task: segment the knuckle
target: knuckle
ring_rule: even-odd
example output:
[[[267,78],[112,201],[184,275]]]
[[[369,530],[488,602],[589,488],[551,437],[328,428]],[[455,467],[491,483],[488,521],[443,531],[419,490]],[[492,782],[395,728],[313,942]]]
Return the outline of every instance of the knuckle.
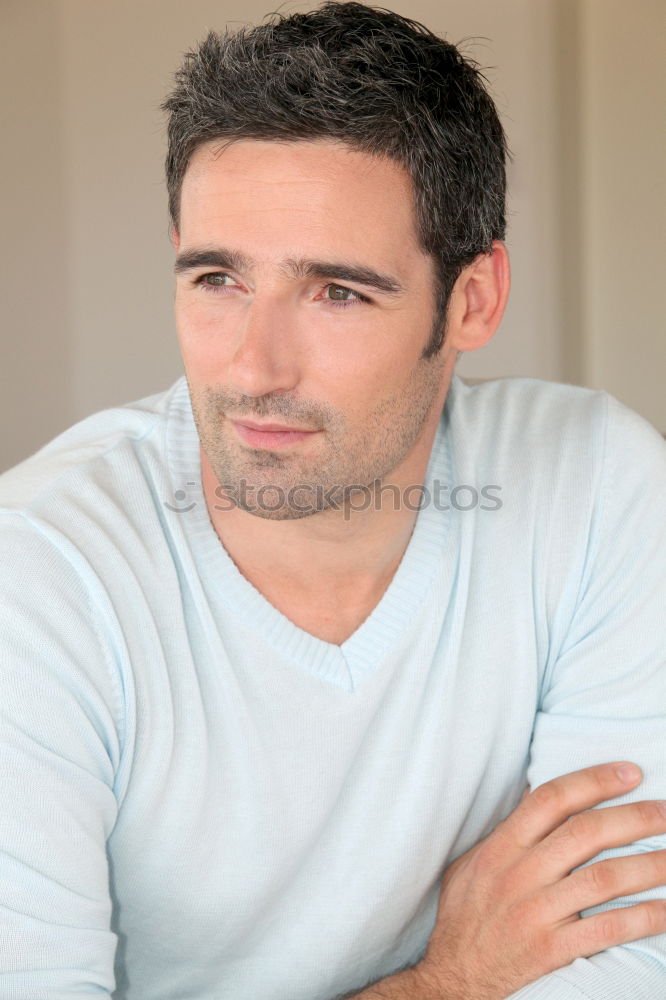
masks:
[[[557,935],[550,931],[542,930],[534,936],[534,953],[539,956],[539,962],[543,971],[550,972],[562,967],[570,962],[573,958],[563,946]]]
[[[468,882],[475,885],[487,885],[493,881],[502,870],[502,856],[493,843],[487,845],[472,858],[466,874]]]
[[[637,803],[639,815],[643,823],[651,828],[662,825],[664,821],[664,814],[661,810],[657,802],[653,801],[645,801]]]
[[[582,812],[569,817],[563,825],[563,831],[566,836],[576,841],[587,841],[596,834],[598,826],[598,820],[596,816],[589,812]]]
[[[562,807],[566,801],[566,789],[564,783],[560,778],[556,778],[539,786],[532,791],[529,797],[533,805],[538,808],[542,808],[547,810]]]
[[[592,943],[605,947],[608,942],[620,938],[624,938],[627,936],[628,926],[627,914],[625,909],[604,912],[594,924],[592,930]]]
[[[647,855],[651,858],[654,868],[654,870],[661,879],[662,884],[666,883],[666,850],[660,850],[651,852]],[[666,908],[666,900],[664,900],[664,905]]]
[[[613,909],[604,911],[593,917],[582,918],[577,925],[580,932],[580,942],[585,949],[584,954],[588,956],[602,950],[620,940],[629,940],[627,913],[627,909]]]
[[[617,868],[613,861],[600,861],[596,864],[580,870],[580,875],[590,888],[597,890],[602,893],[612,896],[618,888],[619,881]]]
[[[543,908],[535,898],[523,898],[503,907],[504,911],[502,919],[503,932],[516,948],[525,955],[540,955],[540,962],[545,958],[544,949],[547,942],[550,947],[550,936],[547,931]]]
[[[498,866],[497,853],[494,848],[493,840],[485,840],[457,860],[447,868],[447,875],[452,874],[458,867],[465,869],[464,876],[467,883],[479,886],[487,881]]]
[[[533,839],[534,815],[531,807],[526,809],[516,809],[507,820],[503,821],[506,825],[504,829],[504,833],[511,838],[512,842],[522,844],[527,844]]]
[[[618,887],[618,874],[613,862],[599,862],[581,870],[579,874],[587,885],[594,890],[604,894],[613,895]]]
[[[603,764],[594,767],[589,773],[589,777],[597,792],[605,798],[608,794],[609,789],[615,790],[617,783],[617,776],[614,765]]]
[[[647,936],[659,934],[663,933],[666,929],[666,900],[655,900],[646,903],[646,914]]]
[[[666,900],[655,900],[627,907],[621,907],[605,911],[593,917],[582,918],[577,924],[579,944],[584,948],[583,954],[590,955],[598,952],[612,945],[663,933],[666,928]]]

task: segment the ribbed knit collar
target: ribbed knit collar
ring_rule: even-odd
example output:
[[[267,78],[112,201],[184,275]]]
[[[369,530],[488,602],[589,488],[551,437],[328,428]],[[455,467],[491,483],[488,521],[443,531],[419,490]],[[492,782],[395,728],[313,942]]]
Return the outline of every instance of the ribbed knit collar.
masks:
[[[332,644],[312,635],[294,624],[262,595],[238,569],[220,540],[211,522],[203,493],[198,433],[193,418],[187,381],[184,376],[175,384],[167,419],[166,438],[169,468],[174,494],[184,490],[183,511],[179,520],[213,609],[218,608],[227,619],[230,611],[252,634],[258,634],[282,656],[333,684],[352,691],[374,670],[390,650],[400,645],[401,634],[414,628],[415,619],[426,613],[428,593],[442,559],[451,513],[437,508],[432,502],[418,510],[412,535],[394,576],[376,607],[351,636],[340,645]],[[433,481],[452,486],[451,458],[446,429],[451,401],[456,391],[458,378],[454,375],[444,409],[437,428],[424,482],[433,497]]]

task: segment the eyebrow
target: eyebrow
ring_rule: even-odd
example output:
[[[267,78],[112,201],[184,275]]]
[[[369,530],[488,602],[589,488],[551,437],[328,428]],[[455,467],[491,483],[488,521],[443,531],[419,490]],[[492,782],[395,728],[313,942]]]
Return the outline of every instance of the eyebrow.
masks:
[[[404,286],[393,276],[379,272],[367,266],[347,261],[328,261],[299,258],[290,258],[279,267],[282,272],[293,278],[330,278],[362,285],[392,296],[402,295],[405,291]],[[203,267],[212,267],[239,272],[248,271],[252,266],[252,261],[242,253],[226,248],[192,248],[178,254],[174,268],[175,274],[180,274]]]

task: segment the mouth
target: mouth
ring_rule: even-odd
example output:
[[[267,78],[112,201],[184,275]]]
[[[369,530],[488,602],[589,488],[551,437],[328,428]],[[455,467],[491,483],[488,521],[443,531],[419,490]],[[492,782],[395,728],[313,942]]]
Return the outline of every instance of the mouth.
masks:
[[[246,444],[254,448],[276,449],[302,441],[318,433],[318,430],[304,430],[276,424],[265,424],[261,425],[248,422],[231,420],[231,422],[239,438]]]

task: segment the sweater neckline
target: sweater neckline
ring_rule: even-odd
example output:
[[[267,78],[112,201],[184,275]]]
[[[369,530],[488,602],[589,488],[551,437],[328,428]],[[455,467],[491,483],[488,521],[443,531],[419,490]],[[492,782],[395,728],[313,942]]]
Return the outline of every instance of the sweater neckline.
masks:
[[[432,501],[435,481],[450,487],[452,465],[447,430],[452,394],[456,389],[457,378],[454,374],[436,431],[424,481],[430,500],[418,510],[410,539],[392,579],[376,606],[349,638],[339,645],[320,639],[296,625],[273,605],[238,569],[213,527],[203,493],[198,431],[194,422],[187,380],[183,375],[176,384],[167,416],[166,438],[167,458],[174,496],[188,496],[177,519],[185,536],[213,610],[223,616],[231,613],[242,627],[254,637],[260,637],[282,657],[324,681],[351,692],[370,676],[387,655],[398,651],[419,617],[427,612],[427,596],[443,557],[452,512],[436,508]]]

